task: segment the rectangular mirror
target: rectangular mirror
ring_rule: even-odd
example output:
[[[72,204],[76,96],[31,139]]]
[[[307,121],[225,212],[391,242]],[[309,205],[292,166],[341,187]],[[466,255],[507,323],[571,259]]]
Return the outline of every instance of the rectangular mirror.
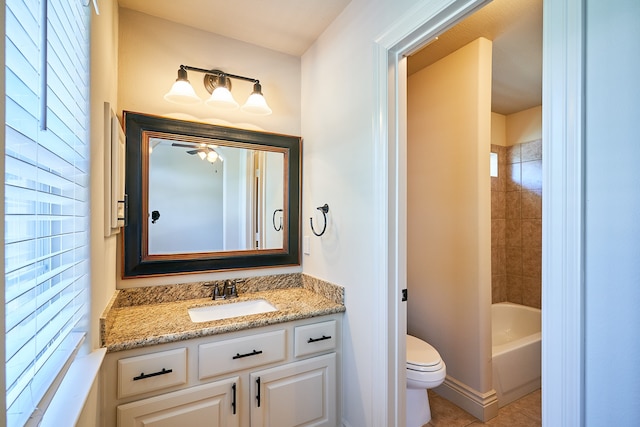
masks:
[[[124,239],[124,277],[193,272],[299,264],[300,204],[300,137],[289,136],[231,128],[129,112],[124,112],[127,144],[126,187],[129,202]]]

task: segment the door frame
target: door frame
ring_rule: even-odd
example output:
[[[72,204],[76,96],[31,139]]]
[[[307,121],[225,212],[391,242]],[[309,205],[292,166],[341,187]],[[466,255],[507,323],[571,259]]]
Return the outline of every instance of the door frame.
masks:
[[[543,0],[543,150],[544,154],[543,177],[542,336],[542,383],[544,390],[542,398],[543,425],[581,426],[584,420],[584,267],[584,187],[583,170],[584,148],[584,6],[582,0]],[[406,102],[407,90],[406,57],[467,16],[486,4],[491,0],[440,0],[432,2],[422,2],[409,10],[375,40],[374,59],[374,81],[376,85],[376,167],[380,172],[376,186],[381,190],[378,205],[385,227],[381,227],[380,241],[386,242],[386,265],[380,273],[387,281],[387,289],[381,289],[380,307],[387,317],[386,340],[387,352],[377,366],[388,366],[386,415],[382,418],[388,425],[405,426],[405,365],[406,303],[401,300],[402,289],[406,288],[406,187]]]

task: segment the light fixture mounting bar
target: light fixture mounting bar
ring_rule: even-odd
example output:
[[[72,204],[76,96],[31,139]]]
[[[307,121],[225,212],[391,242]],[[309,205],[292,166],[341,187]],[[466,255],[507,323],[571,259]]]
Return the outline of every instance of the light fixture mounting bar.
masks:
[[[225,76],[231,78],[247,81],[254,83],[259,83],[259,80],[253,78],[232,74],[226,73],[222,71],[214,69],[210,70],[194,67],[186,65],[180,65],[181,69],[189,71],[193,71],[207,74],[211,74],[219,76]]]

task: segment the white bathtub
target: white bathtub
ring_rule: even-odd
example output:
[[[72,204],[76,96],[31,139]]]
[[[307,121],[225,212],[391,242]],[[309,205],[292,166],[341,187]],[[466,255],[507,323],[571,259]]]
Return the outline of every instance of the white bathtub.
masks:
[[[541,311],[538,309],[511,303],[498,303],[492,305],[492,346],[493,386],[497,393],[499,407],[503,407],[509,403],[541,387]]]

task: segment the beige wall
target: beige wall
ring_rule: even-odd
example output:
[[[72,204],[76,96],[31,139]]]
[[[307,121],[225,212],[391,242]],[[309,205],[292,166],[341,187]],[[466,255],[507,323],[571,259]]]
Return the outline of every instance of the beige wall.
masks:
[[[254,127],[283,134],[300,135],[301,110],[300,105],[300,58],[284,54],[126,9],[120,9],[119,32],[120,38],[118,76],[118,115],[124,110],[162,115],[175,113],[186,114],[202,119],[214,119],[219,123],[233,126]],[[273,111],[273,115],[265,116],[250,115],[239,110],[231,111],[217,110],[202,104],[191,106],[179,105],[165,101],[163,97],[177,77],[177,70],[181,64],[207,69],[219,69],[226,72],[259,79],[266,99]],[[240,277],[252,275],[285,273],[302,271],[301,267],[276,268],[214,273],[193,274],[122,280],[119,264],[117,270],[117,288],[191,282],[224,277]],[[252,83],[232,79],[232,94],[241,105],[252,92]],[[202,83],[203,73],[189,72],[188,77],[197,94],[205,100],[208,95]]]
[[[491,132],[491,41],[478,39],[438,62],[409,77],[408,103],[408,285],[410,298],[408,304],[408,332],[429,342],[439,351],[447,366],[447,374],[480,394],[492,391],[491,364],[490,310],[491,298],[490,255],[490,202],[489,157]]]
[[[506,129],[506,124],[507,116],[498,113],[492,112],[491,115],[491,144],[496,145],[503,146],[507,146]]]
[[[542,139],[542,106],[538,106],[532,108],[508,115],[506,118],[506,145],[510,146],[536,140]]]
[[[120,9],[120,35],[118,89],[120,111],[125,110],[156,114],[185,113],[200,118],[213,118],[234,124],[247,123],[269,131],[295,135],[300,135],[300,58],[281,53],[217,35],[212,32],[207,32],[171,22],[127,9]],[[203,104],[192,106],[179,105],[165,101],[163,97],[177,77],[177,70],[181,64],[207,69],[219,69],[226,72],[259,79],[266,99],[274,113],[268,116],[257,116],[245,113],[239,110],[229,111],[214,109]],[[252,91],[253,83],[233,79],[232,94],[241,105]],[[209,96],[202,83],[203,73],[189,72],[188,77],[197,94],[204,99]]]
[[[537,106],[532,108],[507,115],[492,112],[492,132],[491,143],[500,146],[510,146],[536,140],[542,139],[542,106]]]
[[[116,0],[100,2],[100,16],[92,12],[91,21],[91,186],[91,305],[90,345],[92,349],[99,348],[99,317],[115,291],[116,275],[116,250],[117,240],[116,236],[104,237],[104,181],[105,177],[104,158],[105,141],[104,134],[104,103],[109,102],[115,111],[117,104],[118,45],[118,8]]]

